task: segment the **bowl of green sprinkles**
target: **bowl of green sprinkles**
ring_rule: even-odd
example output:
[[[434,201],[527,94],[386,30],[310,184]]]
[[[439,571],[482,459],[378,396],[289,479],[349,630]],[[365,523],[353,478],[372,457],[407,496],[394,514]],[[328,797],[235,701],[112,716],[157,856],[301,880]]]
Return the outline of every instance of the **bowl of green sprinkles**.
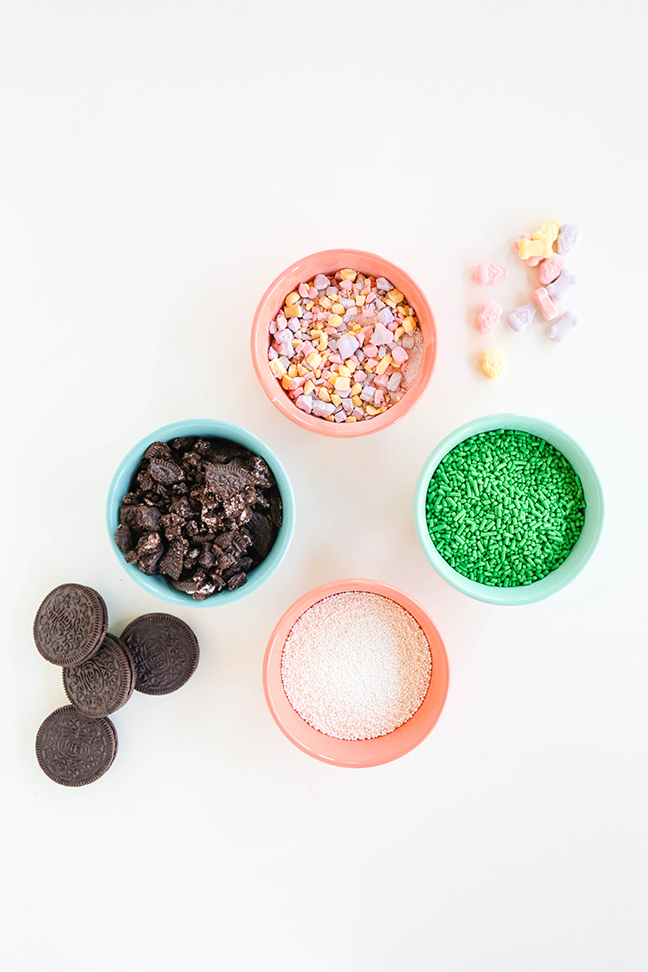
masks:
[[[579,445],[561,429],[541,419],[513,412],[480,417],[456,429],[435,448],[422,469],[415,490],[414,517],[418,539],[428,560],[444,580],[463,593],[484,602],[502,605],[521,605],[537,602],[564,588],[579,574],[594,552],[600,536],[604,514],[603,490],[592,464]]]

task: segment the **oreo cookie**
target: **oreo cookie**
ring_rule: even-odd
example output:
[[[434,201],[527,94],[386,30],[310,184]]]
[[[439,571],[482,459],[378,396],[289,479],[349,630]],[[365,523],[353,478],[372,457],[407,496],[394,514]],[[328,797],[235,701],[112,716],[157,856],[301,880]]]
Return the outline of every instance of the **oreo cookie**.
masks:
[[[49,715],[39,728],[36,739],[36,757],[43,772],[53,781],[64,786],[82,786],[96,781],[110,768],[117,751],[117,734],[114,726],[108,718],[93,719],[83,714],[72,705],[59,708]]]
[[[78,665],[63,670],[63,684],[66,695],[77,710],[88,717],[97,718],[104,717],[113,713],[126,703],[132,694],[135,678],[132,655],[119,639],[107,633],[98,651],[88,660]]]
[[[88,660],[97,652],[106,634],[108,622],[107,609],[102,597],[93,589],[82,585],[68,583],[57,587],[48,594],[38,609],[33,626],[33,635],[36,646],[41,655],[51,663],[65,667],[72,667]]]
[[[161,613],[153,613],[136,618],[122,632],[121,639],[132,652],[136,670],[136,690],[149,695],[161,695],[171,693],[185,684],[196,669],[199,661],[199,646],[195,635],[189,626],[176,617]]]

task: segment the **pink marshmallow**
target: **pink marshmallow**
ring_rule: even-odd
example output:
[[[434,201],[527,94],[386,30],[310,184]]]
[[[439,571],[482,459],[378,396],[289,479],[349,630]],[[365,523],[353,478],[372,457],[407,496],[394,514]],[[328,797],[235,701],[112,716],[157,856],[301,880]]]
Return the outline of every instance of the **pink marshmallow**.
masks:
[[[512,245],[512,248],[515,253],[519,255],[519,244],[521,239],[531,239],[531,234],[527,233],[524,233],[516,239]]]
[[[407,361],[409,357],[408,352],[403,348],[398,346],[392,350],[391,354],[394,361],[400,364],[402,364]]]
[[[500,280],[505,278],[507,274],[507,269],[495,263],[480,263],[474,272],[474,278],[477,283],[482,286],[486,286],[491,285]]]
[[[373,382],[374,386],[379,387],[386,388],[389,378],[386,372],[384,374],[378,375],[374,377]]]
[[[363,347],[364,354],[369,358],[375,358],[378,353],[378,348],[374,345],[368,344]]]
[[[546,289],[543,287],[536,290],[532,293],[532,297],[536,301],[545,320],[549,321],[553,319],[558,315],[558,311],[547,293]]]
[[[556,253],[547,259],[541,262],[538,277],[540,284],[546,287],[557,279],[561,273],[564,266],[565,260],[560,254]]]
[[[481,333],[488,334],[497,324],[503,312],[503,308],[499,304],[490,302],[484,302],[481,306],[477,318],[478,327]]]

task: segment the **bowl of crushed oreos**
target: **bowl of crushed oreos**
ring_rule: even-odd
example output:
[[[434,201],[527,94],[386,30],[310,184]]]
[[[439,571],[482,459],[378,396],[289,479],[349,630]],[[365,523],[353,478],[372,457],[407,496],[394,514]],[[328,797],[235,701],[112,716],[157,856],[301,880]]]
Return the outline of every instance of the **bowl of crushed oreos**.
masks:
[[[272,450],[254,435],[235,425],[215,420],[198,419],[172,423],[151,433],[135,445],[120,464],[111,483],[107,504],[107,522],[111,545],[127,572],[139,585],[166,602],[177,605],[205,607],[234,602],[257,589],[274,573],[285,555],[294,531],[295,507],[292,488],[284,468]]]

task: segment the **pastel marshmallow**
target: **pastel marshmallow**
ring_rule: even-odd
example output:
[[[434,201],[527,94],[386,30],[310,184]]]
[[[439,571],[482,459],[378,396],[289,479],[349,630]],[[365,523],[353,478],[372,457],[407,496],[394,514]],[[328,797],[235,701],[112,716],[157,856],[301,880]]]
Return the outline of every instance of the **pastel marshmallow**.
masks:
[[[549,296],[552,300],[562,300],[567,291],[578,282],[578,278],[576,274],[567,269],[563,269],[559,277],[546,288]]]
[[[553,319],[558,315],[558,311],[544,287],[535,290],[532,294],[532,298],[536,301],[545,320],[549,321]]]
[[[519,244],[521,239],[531,239],[531,235],[527,233],[524,233],[516,239],[512,245],[513,251],[517,254],[519,254]]]
[[[484,372],[489,379],[497,379],[501,376],[502,362],[501,353],[499,349],[495,348],[484,350],[481,355],[481,365]]]
[[[357,350],[360,345],[358,340],[353,335],[344,335],[337,343],[337,353],[344,359],[350,358],[353,353]]]
[[[567,311],[559,321],[548,329],[548,336],[559,343],[563,341],[573,328],[577,326],[580,322],[578,316],[571,311]]]
[[[494,263],[480,263],[474,271],[474,278],[477,283],[482,286],[486,286],[491,285],[500,280],[505,278],[507,274],[506,268]]]
[[[507,316],[506,321],[509,326],[515,331],[519,333],[523,332],[529,325],[532,321],[535,315],[535,308],[530,304],[517,307],[512,313]]]
[[[554,253],[552,256],[542,262],[540,266],[538,278],[541,285],[546,287],[558,278],[564,267],[564,259],[561,255]]]
[[[484,302],[480,308],[477,317],[477,321],[478,327],[481,333],[486,334],[490,333],[498,323],[503,312],[503,308],[499,304],[491,302]]]
[[[532,240],[544,240],[549,242],[552,244],[557,238],[561,228],[559,223],[556,219],[552,219],[547,221],[537,228],[532,235]]]
[[[534,239],[528,240],[524,238],[520,240],[518,252],[520,257],[525,260],[531,257],[549,258],[553,252],[553,241],[544,239]]]
[[[578,241],[580,234],[580,228],[574,224],[568,223],[564,223],[557,238],[557,249],[559,254],[564,255],[571,251]]]
[[[514,251],[519,255],[519,245],[521,239],[531,240],[531,234],[525,233],[518,237],[515,241],[513,245]],[[526,259],[527,266],[533,267],[537,266],[541,262],[542,258],[541,256],[533,256]]]

